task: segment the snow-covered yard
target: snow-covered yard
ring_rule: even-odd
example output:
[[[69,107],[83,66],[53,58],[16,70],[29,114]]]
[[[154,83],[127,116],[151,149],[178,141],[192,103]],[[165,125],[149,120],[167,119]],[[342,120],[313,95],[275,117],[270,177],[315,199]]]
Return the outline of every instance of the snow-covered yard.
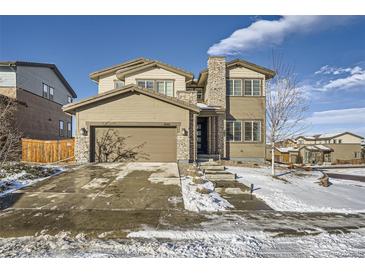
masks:
[[[331,234],[325,233],[318,235],[299,237],[271,237],[266,233],[225,232],[183,231],[152,231],[131,234],[132,239],[109,240],[97,239],[86,239],[82,233],[73,238],[66,233],[60,233],[55,236],[44,235],[35,237],[27,237],[0,239],[0,257],[216,257],[311,257],[315,258],[322,257],[365,257],[364,240],[364,234],[357,232],[345,234]]]
[[[346,180],[330,179],[331,185],[327,188],[321,186],[317,183],[322,174],[317,171],[298,171],[279,176],[282,180],[270,177],[270,167],[264,167],[253,168],[245,167],[229,167],[227,170],[238,175],[238,181],[247,185],[254,184],[254,194],[265,201],[271,207],[276,210],[283,211],[316,212],[339,212],[346,213],[365,212],[365,184],[360,182]]]
[[[362,176],[365,176],[365,168],[332,168],[330,169],[323,170],[326,172],[331,173],[341,174],[350,175]]]
[[[218,193],[214,191],[214,186],[212,182],[208,181],[202,184],[198,184],[194,183],[192,177],[188,176],[181,178],[181,185],[184,204],[186,210],[198,212],[202,211],[206,212],[211,211],[224,211],[228,209],[233,207],[228,201],[221,197]]]
[[[60,173],[60,172],[64,171],[64,168],[57,166],[38,166],[30,165],[19,163],[11,163],[6,165],[0,169],[0,197],[15,191],[24,187],[28,186],[45,179]]]

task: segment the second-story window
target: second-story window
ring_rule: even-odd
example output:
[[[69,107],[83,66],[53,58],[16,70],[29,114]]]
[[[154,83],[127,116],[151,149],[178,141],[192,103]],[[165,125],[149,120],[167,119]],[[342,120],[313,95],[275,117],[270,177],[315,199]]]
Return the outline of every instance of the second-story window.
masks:
[[[48,98],[49,86],[43,83],[43,96],[44,98]]]
[[[172,81],[158,80],[156,82],[156,91],[165,95],[170,96],[174,96],[173,83]]]
[[[67,96],[67,101],[68,103],[72,103],[73,100],[71,96]]]
[[[232,96],[241,96],[242,94],[242,80],[240,79],[231,79],[227,80],[227,95]]]
[[[137,85],[142,88],[153,89],[154,89],[154,80],[137,80]]]
[[[257,79],[245,79],[244,82],[244,95],[247,96],[260,96],[261,94],[261,80]]]
[[[114,88],[116,89],[124,87],[124,81],[118,80],[114,80]]]
[[[54,88],[50,87],[49,88],[49,99],[53,101],[54,99]]]

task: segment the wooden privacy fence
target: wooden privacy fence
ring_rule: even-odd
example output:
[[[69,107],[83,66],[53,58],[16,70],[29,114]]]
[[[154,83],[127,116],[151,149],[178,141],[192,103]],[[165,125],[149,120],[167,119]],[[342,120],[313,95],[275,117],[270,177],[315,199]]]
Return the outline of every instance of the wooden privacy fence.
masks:
[[[22,138],[22,161],[26,162],[41,163],[46,163],[67,162],[74,161],[74,151],[75,143],[74,139],[54,140],[42,140],[28,139]]]

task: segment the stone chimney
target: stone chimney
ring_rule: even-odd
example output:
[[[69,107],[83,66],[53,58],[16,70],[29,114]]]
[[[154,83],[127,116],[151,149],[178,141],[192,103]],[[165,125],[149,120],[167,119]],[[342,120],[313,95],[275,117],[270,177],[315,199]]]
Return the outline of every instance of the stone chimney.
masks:
[[[206,90],[205,95],[206,103],[210,106],[217,106],[221,107],[225,109],[226,107],[226,65],[224,57],[216,56],[210,56],[208,59],[208,74]]]

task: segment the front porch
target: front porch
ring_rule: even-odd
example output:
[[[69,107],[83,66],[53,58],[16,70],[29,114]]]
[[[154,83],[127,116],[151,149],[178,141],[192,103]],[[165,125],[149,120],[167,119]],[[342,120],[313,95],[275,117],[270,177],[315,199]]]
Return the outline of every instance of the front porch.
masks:
[[[205,161],[210,159],[219,160],[225,157],[224,145],[225,141],[225,129],[224,122],[225,112],[220,110],[214,109],[203,109],[197,117],[196,130],[196,157],[198,161]]]

